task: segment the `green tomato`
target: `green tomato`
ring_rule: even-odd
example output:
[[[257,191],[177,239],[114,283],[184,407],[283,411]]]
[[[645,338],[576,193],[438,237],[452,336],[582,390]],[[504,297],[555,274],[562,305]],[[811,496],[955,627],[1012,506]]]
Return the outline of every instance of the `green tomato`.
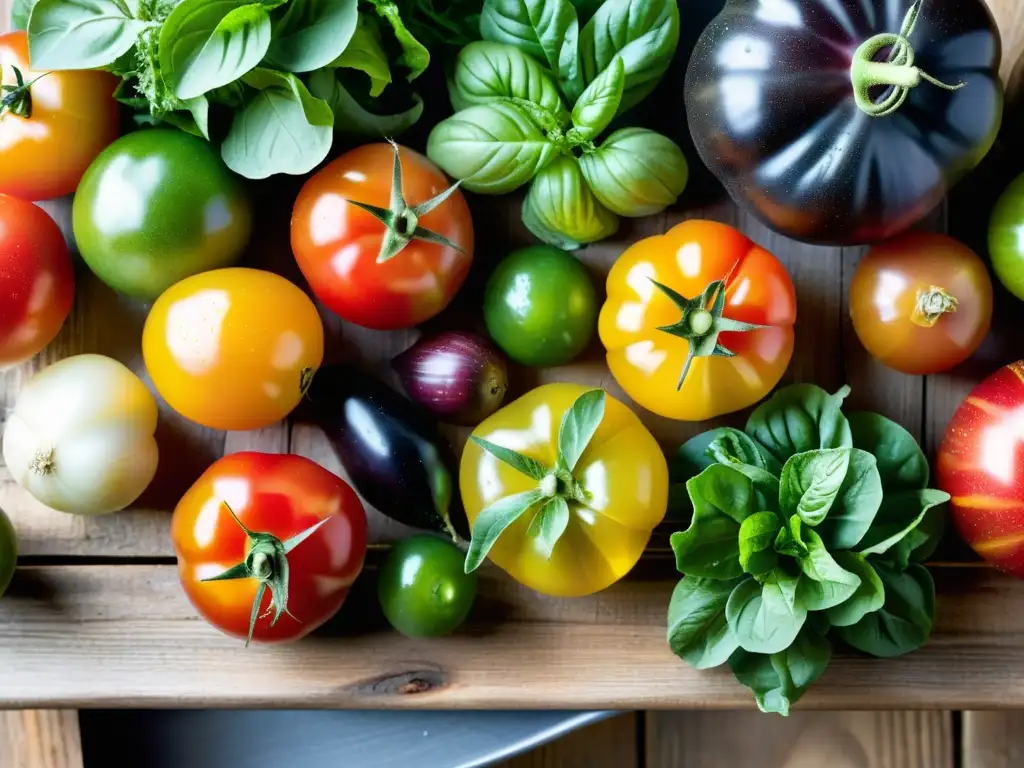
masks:
[[[597,297],[590,275],[581,262],[569,253],[551,246],[533,246],[513,252],[499,264],[487,284],[484,302],[484,316],[489,335],[511,358],[525,365],[544,367],[568,363],[586,348],[593,335],[597,317]]]
[[[4,512],[0,509],[0,596],[3,595],[10,582],[14,572],[17,558],[17,548],[15,532],[9,519]]]
[[[379,602],[387,619],[396,630],[409,637],[436,637],[448,634],[462,624],[470,610],[476,596],[477,576],[464,572],[464,553],[449,541],[422,533],[395,543],[381,568],[378,585]]]
[[[998,278],[1007,289],[1020,299],[1024,300],[1024,174],[1014,180],[1000,197],[993,211],[990,221],[988,235],[988,243],[993,268]]]
[[[153,300],[174,283],[198,273],[232,265],[239,260],[252,232],[252,213],[243,188],[224,165],[216,151],[207,142],[177,130],[149,129],[128,134],[106,148],[89,167],[76,193],[73,206],[73,229],[79,250],[86,264],[101,280],[120,293],[145,300]]]

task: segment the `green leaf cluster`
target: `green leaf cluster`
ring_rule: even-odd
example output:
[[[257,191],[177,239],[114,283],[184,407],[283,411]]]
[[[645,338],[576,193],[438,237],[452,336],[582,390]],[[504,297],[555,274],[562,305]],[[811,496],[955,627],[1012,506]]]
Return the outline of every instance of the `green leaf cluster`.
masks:
[[[480,18],[481,40],[466,45],[457,56],[449,84],[450,96],[457,113],[434,128],[428,140],[428,157],[472,192],[503,195],[530,183],[522,208],[522,220],[537,238],[567,250],[608,237],[618,229],[620,216],[640,217],[658,213],[677,200],[688,180],[688,165],[679,147],[668,138],[642,127],[626,127],[607,133],[613,120],[649,95],[668,67],[679,41],[679,10],[676,0],[608,0],[584,3],[567,0],[485,0]]]
[[[104,69],[123,77],[114,96],[141,113],[140,122],[164,122],[220,143],[223,160],[234,171],[249,178],[308,173],[327,156],[336,131],[374,136],[392,135],[413,125],[422,113],[423,103],[414,95],[403,110],[379,112],[380,102],[398,70],[411,82],[429,65],[429,52],[406,28],[397,4],[391,0],[18,0],[14,21],[27,24],[33,69]]]
[[[751,414],[744,431],[724,427],[701,434],[681,447],[671,470],[684,483],[693,511],[690,527],[671,536],[678,570],[685,575],[675,589],[668,612],[668,640],[673,652],[700,670],[728,663],[738,680],[752,690],[762,711],[785,714],[827,667],[835,638],[856,649],[881,658],[903,655],[923,645],[931,632],[935,608],[934,583],[921,562],[933,553],[942,534],[947,493],[928,488],[929,467],[919,445],[905,429],[876,413],[842,413],[847,387],[832,395],[815,386],[802,384],[780,390]]]

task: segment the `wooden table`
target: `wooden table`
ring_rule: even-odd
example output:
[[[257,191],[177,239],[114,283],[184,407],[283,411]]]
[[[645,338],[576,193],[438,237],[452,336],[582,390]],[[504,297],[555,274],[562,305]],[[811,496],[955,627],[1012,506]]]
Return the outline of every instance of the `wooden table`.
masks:
[[[134,509],[101,518],[74,517],[45,509],[21,490],[0,465],[0,502],[18,531],[22,556],[16,577],[0,606],[0,707],[389,707],[728,708],[753,706],[753,698],[726,669],[698,673],[672,655],[665,641],[665,613],[674,581],[666,535],[682,524],[667,524],[655,535],[650,552],[632,576],[605,592],[585,599],[557,600],[528,592],[491,567],[484,567],[477,610],[465,630],[443,640],[408,641],[387,628],[376,613],[369,578],[325,630],[293,646],[244,648],[200,620],[180,590],[167,526],[174,502],[207,465],[221,454],[244,449],[300,453],[344,474],[321,434],[308,426],[283,424],[255,432],[227,434],[193,426],[163,406],[158,434],[162,455],[157,481]],[[949,375],[920,378],[893,373],[867,357],[847,320],[846,288],[863,249],[829,249],[802,245],[778,237],[728,203],[699,207],[687,195],[675,210],[625,226],[617,238],[585,249],[579,254],[599,278],[630,241],[664,230],[684,218],[707,217],[734,223],[786,262],[798,290],[797,349],[786,381],[810,381],[831,389],[850,383],[852,407],[874,409],[902,423],[932,452],[951,413],[975,381],[1024,353],[1010,333],[1024,316],[1024,306],[1001,291],[996,328],[976,358]],[[801,703],[808,708],[990,708],[1024,706],[1024,583],[975,563],[944,562],[933,568],[940,594],[934,635],[924,650],[886,662],[841,654]],[[35,361],[0,377],[0,405],[12,406],[24,378],[62,357],[87,351],[111,355],[144,374],[138,343],[146,308],[117,296],[80,266],[76,306],[58,340]],[[286,239],[290,205],[267,205],[268,192],[290,202],[296,183],[277,180],[261,185],[257,244],[247,263],[274,269],[298,279]],[[414,332],[380,333],[358,329],[326,314],[329,359],[354,359],[383,373],[388,357],[410,344]],[[481,278],[504,250],[527,242],[512,201],[476,200],[477,231],[508,234],[478,249],[475,273],[460,300],[467,306],[478,300]],[[518,393],[541,381],[577,379],[624,397],[608,373],[596,343],[581,362],[535,374],[516,371],[514,386]],[[1024,2],[991,0],[1004,32],[1006,74],[1024,42]],[[709,425],[668,422],[636,409],[668,452]],[[372,511],[373,541],[379,546],[407,531]],[[69,232],[67,201],[44,205]],[[6,24],[8,0],[0,0],[0,16]],[[743,422],[742,413],[720,423]],[[963,195],[981,194],[967,184]]]

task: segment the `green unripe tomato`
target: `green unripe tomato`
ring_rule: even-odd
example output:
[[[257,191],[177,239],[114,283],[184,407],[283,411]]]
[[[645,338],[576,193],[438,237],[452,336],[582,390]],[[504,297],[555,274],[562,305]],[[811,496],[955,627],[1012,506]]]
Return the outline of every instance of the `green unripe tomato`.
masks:
[[[1012,293],[1024,301],[1024,175],[1020,175],[1012,182],[998,200],[990,220],[988,235],[988,243],[993,268],[1000,282]]]
[[[13,576],[17,558],[17,548],[15,532],[9,519],[4,512],[0,509],[0,596],[3,595]]]
[[[436,637],[449,634],[462,624],[469,612],[475,599],[477,584],[476,574],[465,574],[464,569],[464,553],[451,542],[434,536],[421,534],[394,543],[381,568],[378,585],[378,597],[384,615],[395,629],[408,637]]]
[[[512,359],[529,366],[546,367],[568,363],[587,347],[595,331],[598,309],[598,301],[590,275],[582,263],[569,253],[554,247],[543,245],[516,250],[500,262],[486,286],[484,304],[484,318],[490,336]]]
[[[89,167],[76,192],[73,207],[73,228],[79,251],[87,265],[104,282],[118,292],[144,300],[155,300],[165,289],[188,276],[236,264],[249,240],[252,227],[252,212],[242,184],[232,176],[211,144],[178,130],[146,129],[123,136],[104,150]]]

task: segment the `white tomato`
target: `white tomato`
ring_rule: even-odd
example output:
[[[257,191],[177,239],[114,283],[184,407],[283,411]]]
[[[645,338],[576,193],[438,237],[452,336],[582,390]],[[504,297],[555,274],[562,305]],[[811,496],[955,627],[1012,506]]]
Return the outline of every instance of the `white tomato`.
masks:
[[[158,450],[154,435],[158,414],[155,398],[137,376],[124,365],[106,356],[87,354],[67,358],[41,371],[25,384],[10,415],[3,436],[3,458],[16,481],[41,503],[61,511],[91,516],[121,510],[136,500],[151,482],[157,468]]]

